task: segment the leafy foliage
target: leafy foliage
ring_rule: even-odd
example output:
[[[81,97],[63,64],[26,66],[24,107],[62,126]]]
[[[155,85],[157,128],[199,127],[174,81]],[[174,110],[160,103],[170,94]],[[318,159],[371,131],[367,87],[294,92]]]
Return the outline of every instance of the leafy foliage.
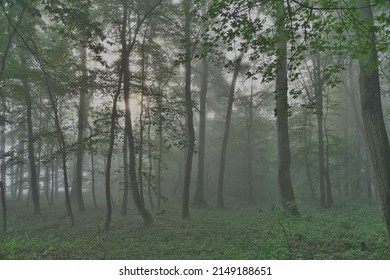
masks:
[[[309,210],[303,211],[300,218],[290,216],[277,206],[272,205],[261,208],[244,208],[226,211],[194,210],[192,222],[181,220],[174,208],[167,208],[166,214],[157,218],[155,227],[144,228],[140,219],[134,212],[127,218],[115,216],[111,230],[107,232],[102,230],[102,211],[86,213],[78,217],[77,227],[69,228],[65,223],[58,220],[58,209],[52,208],[46,210],[42,217],[30,216],[18,207],[11,210],[9,233],[0,237],[0,259],[7,259],[384,259],[388,258],[384,228],[379,209],[371,205],[352,204],[342,209],[338,208],[327,211]]]

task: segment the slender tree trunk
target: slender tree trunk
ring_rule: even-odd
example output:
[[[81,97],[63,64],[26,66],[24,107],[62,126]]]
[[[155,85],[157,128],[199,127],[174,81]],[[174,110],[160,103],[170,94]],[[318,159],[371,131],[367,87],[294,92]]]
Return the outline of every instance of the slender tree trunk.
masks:
[[[18,165],[19,163],[19,171],[18,176],[19,174],[18,183],[18,189],[17,200],[20,201],[22,200],[23,193],[24,175],[24,144],[23,140],[19,139],[19,147],[20,159]]]
[[[56,199],[58,198],[59,188],[59,167],[56,163],[55,168],[55,193],[54,195]]]
[[[319,53],[315,56],[317,57],[313,58],[314,70],[314,82],[315,80],[314,88],[316,100],[316,110],[318,133],[318,165],[319,175],[320,197],[320,207],[327,208],[326,202],[325,183],[325,179],[324,148],[323,125],[323,97],[322,93],[323,89],[323,84],[321,74],[321,62]]]
[[[6,149],[6,132],[5,134],[6,128],[5,126],[2,122],[0,125],[1,134],[0,137],[0,150],[2,154],[0,154],[1,158],[0,169],[1,176],[0,174],[0,179],[5,189],[6,189],[6,181],[7,183],[6,174],[7,170],[6,165],[6,155],[5,157]],[[1,103],[1,108],[0,121],[5,120],[6,105],[4,100],[2,100]]]
[[[382,108],[380,84],[378,66],[378,61],[376,45],[376,37],[372,27],[363,34],[360,33],[359,42],[362,49],[359,62],[360,68],[360,93],[362,113],[364,126],[371,159],[376,179],[378,192],[384,216],[387,232],[388,241],[390,242],[390,150],[389,142],[385,126]],[[369,24],[367,26],[374,26],[370,2],[366,0],[361,0],[357,3],[363,8],[358,10],[361,20]],[[368,47],[366,42],[370,42]]]
[[[185,50],[186,54],[185,71],[185,96],[186,118],[188,140],[187,153],[185,165],[185,171],[183,192],[182,209],[182,218],[190,218],[189,205],[190,186],[191,180],[192,166],[192,162],[195,143],[195,135],[193,121],[192,101],[191,86],[191,29],[190,25],[191,11],[192,0],[183,0],[184,5],[185,21],[184,30]]]
[[[105,187],[106,211],[106,216],[104,228],[105,230],[109,230],[111,221],[112,213],[111,189],[111,168],[113,152],[114,147],[115,135],[115,124],[117,117],[117,102],[119,97],[121,84],[121,79],[122,75],[120,74],[119,82],[117,91],[114,97],[112,111],[111,110],[110,131],[110,136],[109,145],[106,164],[105,169]]]
[[[305,109],[304,116],[304,131],[303,135],[304,141],[304,161],[306,173],[307,176],[310,193],[311,198],[313,201],[317,200],[317,199],[314,188],[311,170],[311,159],[310,155],[311,147],[311,124],[308,111],[306,110]],[[309,129],[309,133],[307,132]]]
[[[333,204],[333,200],[332,189],[330,173],[330,158],[329,147],[330,147],[328,130],[326,124],[326,120],[328,115],[329,103],[329,98],[330,97],[326,96],[326,113],[324,117],[324,131],[326,143],[325,150],[325,168],[324,172],[325,176],[325,199],[326,205],[329,209]]]
[[[119,96],[121,92],[122,79],[123,75],[123,65],[120,66],[119,72],[119,76],[117,90],[114,96],[113,101],[112,109],[110,119],[110,131],[109,146],[107,155],[107,159],[105,163],[105,186],[106,212],[106,216],[104,228],[105,230],[109,230],[112,216],[112,212],[111,189],[111,168],[113,152],[115,139],[115,130],[117,115],[117,105]],[[125,16],[127,19],[127,14],[125,14],[123,20],[122,27],[121,36],[125,36],[126,30],[124,26],[126,26],[126,21]]]
[[[128,11],[129,7],[127,2],[123,2],[123,21],[121,37],[121,42],[122,46],[121,53],[121,67],[123,70],[123,87],[125,106],[125,134],[128,139],[129,153],[129,164],[131,188],[135,205],[142,217],[145,225],[149,225],[153,223],[153,218],[149,211],[145,207],[144,203],[141,199],[140,194],[136,171],[135,139],[133,133],[130,108],[130,82],[129,57],[134,45],[136,37],[142,22],[139,22],[134,33],[133,40],[128,45],[126,38]]]
[[[277,57],[276,86],[276,107],[277,129],[278,165],[278,173],[280,194],[283,207],[293,215],[300,215],[295,201],[295,196],[292,185],[290,171],[290,163],[291,159],[288,120],[288,113],[289,107],[287,97],[288,92],[287,73],[287,35],[285,29],[285,13],[284,0],[278,0],[278,15],[276,35],[278,37],[277,50]]]
[[[349,146],[348,142],[347,141],[349,138],[349,131],[348,116],[348,112],[345,111],[344,114],[345,118],[344,119],[344,129],[343,133],[344,143],[343,147],[344,145],[343,151],[344,149],[343,160],[343,172],[344,182],[342,186],[342,195],[344,199],[349,198],[350,194],[350,189],[349,170],[350,162],[348,158]],[[344,108],[347,108],[347,97],[345,100]]]
[[[144,197],[143,176],[143,155],[144,133],[144,101],[146,92],[145,91],[145,87],[147,60],[145,52],[145,48],[146,34],[144,34],[141,50],[142,63],[141,66],[141,99],[140,103],[139,126],[139,130],[140,136],[139,145],[138,168],[138,173],[140,193],[140,198],[143,204],[145,203]]]
[[[151,134],[152,121],[151,119],[149,101],[148,104],[147,108],[148,126],[147,134],[148,150],[148,181],[147,186],[148,192],[148,196],[151,208],[154,209],[154,204],[152,196],[152,166],[153,168],[152,159],[152,153]]]
[[[97,209],[99,208],[97,203],[96,196],[96,191],[95,168],[95,163],[94,154],[92,150],[91,152],[91,186],[92,196],[93,198],[94,208]]]
[[[79,101],[78,116],[78,127],[76,160],[75,185],[72,185],[75,189],[78,207],[79,212],[85,212],[85,207],[83,197],[82,189],[83,181],[83,172],[84,150],[84,141],[85,127],[87,123],[88,119],[88,115],[90,99],[88,94],[88,90],[87,59],[87,51],[85,47],[82,47],[80,52],[82,73],[81,74],[81,80]]]
[[[65,202],[67,214],[71,221],[71,225],[74,226],[75,222],[70,199],[70,194],[67,170],[67,163],[66,144],[64,135],[61,128],[59,119],[58,110],[58,102],[54,98],[50,85],[48,78],[45,75],[47,89],[49,96],[50,101],[53,108],[55,121],[55,125],[59,144],[59,148],[61,152],[61,160],[63,172],[63,180],[65,192]]]
[[[130,186],[129,181],[129,174],[128,155],[128,141],[126,136],[126,134],[124,138],[123,149],[123,166],[124,172],[123,170],[124,180],[124,189],[122,201],[121,214],[122,216],[126,216],[127,214],[128,199],[129,195],[128,196]]]
[[[368,149],[366,149],[365,154],[366,154],[365,163],[366,179],[366,183],[367,197],[369,201],[372,201],[372,189],[371,184],[372,186],[371,175],[371,166],[369,158]]]
[[[159,151],[157,167],[157,192],[158,196],[157,205],[157,209],[160,210],[162,197],[161,182],[162,157],[163,151],[162,152],[163,147],[163,143],[162,130],[163,130],[162,125],[162,118],[161,105],[160,103],[159,110]]]
[[[44,186],[45,194],[47,201],[48,205],[50,205],[51,204],[49,194],[50,177],[50,173],[49,162],[45,163],[45,169]]]
[[[199,96],[200,100],[199,107],[200,110],[199,115],[199,140],[198,157],[197,186],[194,197],[193,204],[196,207],[203,208],[208,207],[204,195],[204,176],[205,162],[206,124],[206,100],[208,88],[208,83],[209,67],[207,59],[203,59],[202,64],[202,71],[201,86]]]
[[[217,207],[224,208],[224,199],[223,195],[224,191],[224,179],[225,175],[226,157],[228,140],[230,131],[231,119],[235,91],[237,79],[239,72],[243,55],[242,53],[236,60],[229,95],[227,111],[225,120],[225,124],[224,133],[221,151],[220,160],[220,166],[218,179],[217,200]]]
[[[3,233],[6,233],[7,231],[7,215],[6,198],[6,194],[5,187],[2,181],[0,181],[0,191],[2,206],[2,221],[3,219],[2,227]]]
[[[50,205],[54,205],[54,201],[55,185],[55,162],[53,159],[51,162],[51,186],[50,201]]]
[[[89,151],[90,149],[91,167],[91,188],[94,206],[95,210],[99,208],[96,200],[96,189],[95,170],[95,164],[94,151],[92,142],[90,142]],[[92,128],[93,127],[89,126],[90,134],[90,139],[92,140],[93,133],[92,132]]]
[[[22,81],[25,93],[26,111],[27,121],[28,143],[28,155],[30,167],[30,187],[33,201],[34,209],[34,214],[40,214],[39,187],[37,175],[36,158],[35,160],[34,141],[33,126],[32,117],[32,102],[30,94],[30,90],[28,82],[25,76]],[[27,69],[27,65],[25,56],[26,55],[22,54],[20,55],[23,69]]]
[[[252,82],[250,92],[250,97],[247,120],[247,137],[246,141],[247,162],[247,177],[249,202],[253,203],[255,202],[254,197],[253,174],[253,159],[252,157],[253,151],[253,105],[254,85],[252,80]]]

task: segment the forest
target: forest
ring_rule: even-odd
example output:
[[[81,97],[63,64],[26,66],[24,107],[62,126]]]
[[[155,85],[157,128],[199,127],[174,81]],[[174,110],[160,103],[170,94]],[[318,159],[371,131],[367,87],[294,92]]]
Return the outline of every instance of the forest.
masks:
[[[180,0],[0,0],[0,120],[1,208],[0,259],[77,259],[390,259],[390,147],[387,133],[390,127],[390,0]]]

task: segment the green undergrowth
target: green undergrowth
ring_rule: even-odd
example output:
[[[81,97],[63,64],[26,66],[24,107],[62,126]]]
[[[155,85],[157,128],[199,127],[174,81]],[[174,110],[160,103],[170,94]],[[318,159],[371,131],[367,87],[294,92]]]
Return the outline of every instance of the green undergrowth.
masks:
[[[63,210],[52,207],[43,209],[41,216],[31,215],[31,210],[22,207],[9,209],[9,229],[7,233],[0,236],[0,259],[154,259],[389,259],[384,223],[378,205],[359,205],[355,204],[336,207],[328,210],[301,210],[300,217],[290,217],[279,206],[255,207],[245,207],[233,210],[203,209],[191,209],[191,219],[185,220],[181,219],[177,208],[167,208],[164,214],[155,216],[155,222],[152,226],[144,227],[139,216],[131,209],[125,218],[114,212],[110,231],[103,230],[105,210],[96,211],[88,210],[84,213],[76,213],[76,226],[72,228]]]

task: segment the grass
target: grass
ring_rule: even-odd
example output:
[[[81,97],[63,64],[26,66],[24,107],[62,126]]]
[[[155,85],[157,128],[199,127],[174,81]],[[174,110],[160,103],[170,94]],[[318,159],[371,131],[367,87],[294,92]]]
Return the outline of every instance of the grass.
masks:
[[[156,217],[154,225],[147,227],[142,227],[142,221],[132,208],[128,217],[123,217],[118,214],[119,209],[115,209],[110,231],[103,231],[105,210],[101,210],[76,213],[76,227],[71,227],[64,210],[54,207],[44,208],[40,217],[31,214],[32,210],[21,205],[13,204],[9,210],[9,232],[0,236],[0,259],[180,259],[352,259],[389,259],[384,223],[378,206],[356,204],[333,208],[329,210],[301,210],[301,217],[290,217],[277,206],[263,207],[245,207],[233,210],[223,210],[211,209],[205,210],[191,209],[191,220],[182,220],[179,215],[179,210],[174,208],[166,208],[166,213]]]

